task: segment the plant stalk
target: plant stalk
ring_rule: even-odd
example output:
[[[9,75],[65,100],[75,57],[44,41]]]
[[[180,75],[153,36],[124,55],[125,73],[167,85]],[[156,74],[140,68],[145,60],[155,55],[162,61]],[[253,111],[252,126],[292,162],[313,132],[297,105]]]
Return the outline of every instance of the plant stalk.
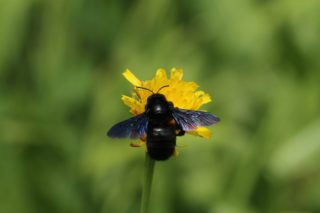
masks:
[[[148,154],[149,153],[146,153],[145,160],[145,167],[143,184],[142,197],[141,202],[141,206],[140,213],[148,213],[149,208],[150,196],[152,185],[153,174],[154,170],[155,160],[151,159]]]

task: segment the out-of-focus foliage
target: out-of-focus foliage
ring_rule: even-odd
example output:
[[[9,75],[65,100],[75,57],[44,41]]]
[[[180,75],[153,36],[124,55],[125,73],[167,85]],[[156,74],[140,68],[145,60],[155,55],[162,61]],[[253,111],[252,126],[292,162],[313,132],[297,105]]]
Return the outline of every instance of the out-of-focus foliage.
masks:
[[[131,86],[120,74],[126,68],[131,68],[140,79],[150,79],[158,67],[170,68],[174,66],[184,68],[186,80],[199,83],[201,88],[213,96],[213,101],[205,108],[221,117],[222,122],[212,129],[215,133],[213,139],[209,140],[188,136],[178,139],[179,156],[156,165],[151,207],[153,213],[198,212],[237,213],[246,212],[320,212],[320,59],[320,0],[297,1],[291,0],[223,0],[175,1],[57,0],[48,1],[34,0],[1,0],[0,7],[0,213],[69,212],[139,212],[144,150],[129,147],[129,140],[118,141],[105,138],[105,132],[113,124],[130,116],[127,108],[120,101],[120,94],[130,94]]]

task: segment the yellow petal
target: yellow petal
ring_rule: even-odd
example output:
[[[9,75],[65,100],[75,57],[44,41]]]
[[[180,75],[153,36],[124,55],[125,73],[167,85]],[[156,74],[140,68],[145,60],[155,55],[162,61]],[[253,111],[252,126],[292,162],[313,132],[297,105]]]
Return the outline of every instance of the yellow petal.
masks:
[[[186,82],[188,83],[184,83],[183,86],[185,89],[185,90],[190,91],[194,91],[200,86],[194,82]]]
[[[121,99],[124,103],[125,104],[131,108],[130,112],[135,115],[141,114],[143,111],[143,107],[141,103],[135,99],[127,96],[123,95]]]
[[[128,96],[123,95],[121,99],[124,103],[125,104],[130,107],[136,107],[139,103],[137,100]]]
[[[200,90],[198,91],[196,91],[195,94],[197,97],[200,97],[204,95],[205,94],[204,91]]]
[[[153,92],[157,92],[161,87],[168,85],[168,83],[166,71],[166,70],[161,68],[157,70],[156,75],[154,81],[154,87],[155,91]],[[161,92],[163,92],[162,89]]]
[[[172,67],[171,72],[170,78],[173,80],[181,80],[183,76],[183,70],[181,69],[173,68]]]
[[[160,81],[165,80],[167,80],[167,77],[166,70],[162,68],[159,68],[156,72],[156,77],[155,77],[157,81],[160,80]]]
[[[145,145],[145,142],[141,140],[137,141],[139,142],[134,142],[130,143],[130,146],[133,147],[140,147]]]
[[[141,81],[128,69],[127,68],[125,72],[123,72],[123,76],[132,84],[135,86],[141,86],[142,82],[141,84]]]
[[[188,131],[187,133],[197,136],[202,137],[207,139],[211,138],[212,134],[212,133],[208,128],[202,127],[197,128],[196,130],[192,131]]]
[[[202,104],[205,104],[211,102],[211,99],[209,95],[207,94],[203,95],[201,98]]]
[[[204,104],[211,102],[211,100],[210,96],[202,91],[198,91],[196,92],[195,93],[195,94],[197,98],[195,102],[194,108],[197,109],[198,109]]]

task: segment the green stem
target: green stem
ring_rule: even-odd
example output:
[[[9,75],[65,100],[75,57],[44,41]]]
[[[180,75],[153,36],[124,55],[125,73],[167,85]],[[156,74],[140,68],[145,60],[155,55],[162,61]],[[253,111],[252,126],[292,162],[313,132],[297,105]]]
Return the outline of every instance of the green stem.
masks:
[[[149,153],[146,153],[145,160],[145,170],[143,186],[142,197],[141,202],[141,206],[140,213],[148,213],[149,203],[150,199],[150,195],[152,184],[153,174],[155,162],[155,160],[151,159],[148,154]]]

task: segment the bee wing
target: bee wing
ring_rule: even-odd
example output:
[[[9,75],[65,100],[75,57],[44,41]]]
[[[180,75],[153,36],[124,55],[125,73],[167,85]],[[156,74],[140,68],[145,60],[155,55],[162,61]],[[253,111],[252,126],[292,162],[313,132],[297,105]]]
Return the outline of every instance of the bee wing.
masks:
[[[187,110],[176,108],[174,108],[172,114],[177,123],[181,126],[182,130],[186,131],[190,131],[196,129],[197,127],[204,126],[208,126],[213,125],[219,122],[220,120],[218,117],[210,113],[201,111]]]
[[[141,138],[145,137],[148,123],[148,119],[147,115],[144,113],[123,121],[114,125],[107,133],[108,136],[114,138],[129,138],[134,139]]]

